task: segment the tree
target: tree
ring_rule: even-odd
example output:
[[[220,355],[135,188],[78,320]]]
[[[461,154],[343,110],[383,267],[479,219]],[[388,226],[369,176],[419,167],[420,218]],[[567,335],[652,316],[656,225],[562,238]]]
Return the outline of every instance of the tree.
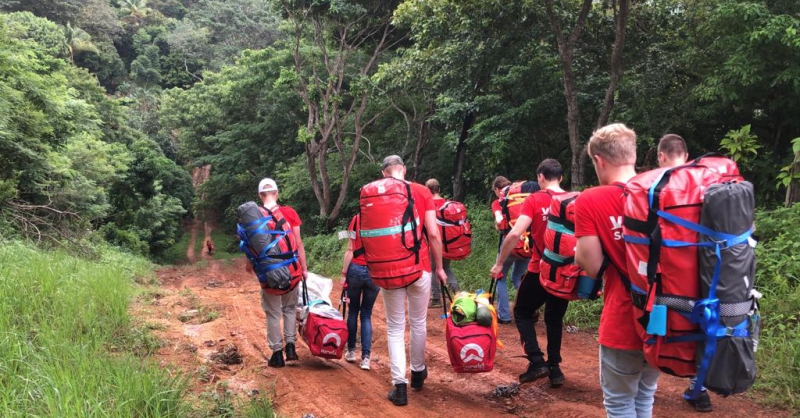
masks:
[[[70,61],[74,63],[74,58],[76,54],[83,52],[88,52],[99,53],[98,48],[92,43],[91,36],[86,32],[78,27],[74,27],[68,22],[65,29],[66,44],[69,54]]]
[[[373,93],[369,78],[375,71],[382,54],[404,38],[395,38],[395,28],[390,24],[395,2],[360,3],[332,1],[309,4],[284,0],[280,5],[290,24],[291,48],[294,59],[293,74],[286,74],[286,81],[293,84],[307,111],[307,121],[298,133],[298,140],[305,144],[307,165],[311,184],[320,208],[320,216],[333,221],[338,217],[347,196],[351,170],[356,161],[364,130],[374,123],[381,113],[367,114],[367,104]],[[335,199],[328,164],[331,151],[338,152],[342,171],[342,184]]]
[[[555,37],[558,50],[559,59],[561,64],[564,93],[567,104],[567,118],[569,138],[569,143],[571,151],[571,182],[573,187],[582,186],[584,182],[584,172],[581,157],[582,150],[580,138],[580,113],[578,105],[575,76],[573,70],[574,53],[576,44],[583,30],[585,22],[592,5],[593,0],[583,0],[575,23],[566,37],[564,29],[559,16],[554,9],[552,0],[545,0],[546,15]]]

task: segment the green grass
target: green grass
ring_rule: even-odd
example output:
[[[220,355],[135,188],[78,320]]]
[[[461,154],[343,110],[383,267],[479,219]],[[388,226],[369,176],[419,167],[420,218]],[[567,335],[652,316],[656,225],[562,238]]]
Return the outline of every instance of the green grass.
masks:
[[[239,240],[235,234],[227,234],[222,231],[214,229],[211,233],[211,237],[215,245],[215,250],[213,256],[213,260],[225,260],[237,258],[245,256],[238,250]]]
[[[183,264],[188,263],[187,254],[191,235],[189,231],[185,231],[174,245],[166,250],[163,254],[157,261],[162,264],[166,265]]]
[[[0,246],[0,379],[0,417],[49,416],[179,417],[185,415],[187,408],[182,399],[186,385],[183,378],[132,354],[129,350],[131,343],[142,339],[127,312],[128,304],[135,291],[134,276],[147,274],[151,265],[142,259],[112,252],[105,254],[101,261],[93,262],[78,259],[61,252],[44,252],[11,242]]]

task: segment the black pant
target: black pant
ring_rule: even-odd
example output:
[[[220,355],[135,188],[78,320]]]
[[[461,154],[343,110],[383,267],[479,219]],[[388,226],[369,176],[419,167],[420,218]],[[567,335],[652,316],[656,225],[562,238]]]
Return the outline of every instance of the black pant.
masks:
[[[552,295],[545,290],[540,283],[538,273],[527,272],[523,277],[518,290],[514,311],[515,322],[520,335],[523,348],[530,362],[536,364],[545,364],[544,357],[537,340],[533,319],[534,314],[541,306],[546,304],[544,319],[547,335],[547,350],[548,364],[553,365],[560,363],[562,359],[560,355],[563,329],[563,318],[567,310],[569,301]]]

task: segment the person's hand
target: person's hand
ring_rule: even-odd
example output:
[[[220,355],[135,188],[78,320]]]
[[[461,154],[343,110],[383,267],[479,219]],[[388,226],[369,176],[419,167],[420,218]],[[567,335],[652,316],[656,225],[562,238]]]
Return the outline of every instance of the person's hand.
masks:
[[[503,276],[502,271],[502,264],[496,263],[495,263],[491,269],[490,272],[490,276],[496,280],[502,279]]]
[[[308,279],[308,270],[303,270],[303,279],[306,280]]]
[[[245,268],[247,273],[252,273],[254,272],[252,264],[248,261]]]
[[[447,281],[448,278],[446,273],[442,267],[436,269],[436,275],[440,282],[444,285],[446,285]]]

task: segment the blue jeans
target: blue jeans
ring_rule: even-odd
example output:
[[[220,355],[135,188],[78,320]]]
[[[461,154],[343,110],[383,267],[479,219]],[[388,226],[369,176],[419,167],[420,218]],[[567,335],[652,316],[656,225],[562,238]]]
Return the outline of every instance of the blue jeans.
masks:
[[[660,372],[647,364],[642,351],[616,349],[600,345],[599,355],[600,361],[600,381],[604,399],[604,404],[608,418],[625,417],[648,418],[652,417],[654,397]]]
[[[373,282],[369,275],[368,268],[354,263],[350,263],[346,276],[347,284],[347,295],[349,302],[349,311],[347,320],[348,336],[348,350],[354,350],[356,345],[356,341],[359,313],[361,318],[361,339],[362,357],[367,357],[371,354],[372,334],[372,330],[371,317],[374,304],[380,289]]]
[[[511,321],[511,312],[509,306],[509,301],[506,277],[507,278],[512,267],[514,272],[510,274],[515,289],[519,288],[520,282],[522,277],[527,271],[527,267],[530,259],[520,258],[512,254],[504,262],[502,271],[503,277],[497,281],[497,289],[498,319],[501,321]]]

